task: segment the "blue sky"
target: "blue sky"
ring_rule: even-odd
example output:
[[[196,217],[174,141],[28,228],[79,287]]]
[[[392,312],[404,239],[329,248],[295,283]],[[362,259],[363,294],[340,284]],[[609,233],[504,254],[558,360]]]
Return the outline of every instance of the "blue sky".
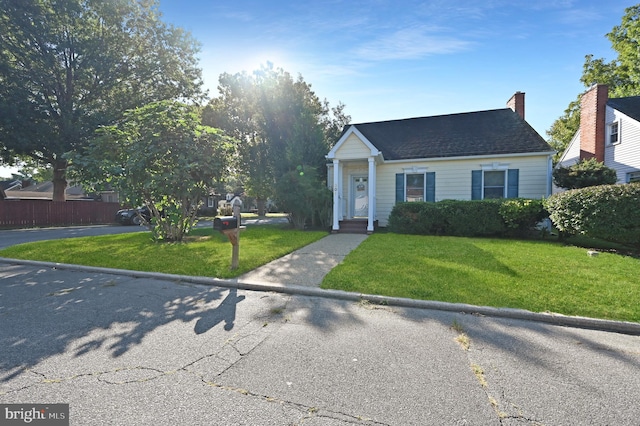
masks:
[[[545,138],[547,129],[584,88],[580,82],[585,55],[590,54],[610,60],[616,57],[605,34],[620,23],[625,8],[634,4],[627,1],[517,0],[433,0],[429,1],[393,0],[260,1],[160,0],[160,7],[166,21],[186,29],[202,43],[201,60],[205,83],[212,97],[216,95],[219,75],[224,72],[252,71],[268,61],[296,76],[300,74],[313,88],[320,98],[327,98],[332,105],[343,102],[354,123],[501,108],[516,90],[526,92],[526,120]]]
[[[188,30],[201,43],[200,62],[205,84],[211,97],[216,96],[219,74],[255,70],[268,61],[296,76],[300,74],[322,100],[326,98],[333,107],[341,100],[354,123],[502,108],[515,91],[526,92],[526,120],[546,139],[546,131],[584,88],[580,82],[585,55],[589,54],[611,60],[616,56],[605,36],[615,25],[619,25],[625,9],[635,3],[616,0],[483,0],[369,0],[264,1],[260,0],[159,0],[164,21]]]

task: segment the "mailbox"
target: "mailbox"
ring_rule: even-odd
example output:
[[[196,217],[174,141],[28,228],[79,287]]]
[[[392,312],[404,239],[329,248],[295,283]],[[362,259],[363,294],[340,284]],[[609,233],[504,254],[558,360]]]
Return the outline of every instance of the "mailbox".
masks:
[[[238,219],[233,216],[224,216],[222,217],[218,217],[214,218],[213,225],[213,229],[220,231],[238,228],[240,224],[238,223]]]

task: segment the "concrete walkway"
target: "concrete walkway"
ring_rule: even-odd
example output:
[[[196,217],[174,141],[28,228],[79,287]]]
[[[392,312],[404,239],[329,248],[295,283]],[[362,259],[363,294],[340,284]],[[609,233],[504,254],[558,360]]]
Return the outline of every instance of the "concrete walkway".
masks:
[[[237,282],[256,284],[275,284],[318,287],[328,272],[336,266],[353,250],[366,239],[368,235],[356,234],[331,234],[318,241],[293,252],[245,274],[237,278]]]

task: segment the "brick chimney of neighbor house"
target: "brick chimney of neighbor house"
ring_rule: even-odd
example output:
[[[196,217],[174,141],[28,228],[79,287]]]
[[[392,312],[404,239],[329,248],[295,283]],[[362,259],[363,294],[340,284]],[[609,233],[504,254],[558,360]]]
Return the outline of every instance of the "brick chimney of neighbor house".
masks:
[[[507,103],[507,107],[510,108],[520,116],[524,121],[525,115],[525,93],[523,92],[517,91],[509,100]]]
[[[581,98],[580,127],[580,159],[596,158],[597,161],[604,162],[605,140],[605,124],[606,104],[608,100],[608,86],[597,84],[591,87]]]

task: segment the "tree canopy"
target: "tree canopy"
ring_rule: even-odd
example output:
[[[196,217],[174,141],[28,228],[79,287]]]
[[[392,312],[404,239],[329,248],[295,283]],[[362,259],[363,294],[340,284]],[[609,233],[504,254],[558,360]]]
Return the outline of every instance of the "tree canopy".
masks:
[[[89,184],[100,184],[106,182],[116,189],[128,204],[133,206],[146,205],[152,212],[154,224],[152,231],[157,240],[180,241],[193,225],[198,207],[209,194],[209,189],[229,174],[229,162],[234,145],[233,141],[219,130],[202,125],[199,113],[195,107],[171,101],[160,101],[126,112],[123,121],[100,129],[99,136],[90,143],[85,156],[73,159],[82,166],[80,177]]]
[[[635,96],[640,95],[640,45],[640,5],[636,5],[626,9],[620,25],[614,27],[611,32],[606,35],[611,42],[613,50],[617,52],[617,58],[609,62],[601,58],[594,59],[592,55],[586,55],[581,81],[587,89],[594,84],[605,84],[609,86],[609,97],[618,97]],[[580,101],[582,94],[579,94],[576,100],[570,103],[563,115],[556,120],[547,132],[548,141],[552,147],[559,151],[559,155],[565,150],[575,133],[579,129],[580,119]]]
[[[327,101],[320,100],[300,75],[295,81],[290,74],[281,69],[275,69],[269,64],[252,73],[222,74],[219,81],[220,95],[212,100],[203,113],[203,123],[223,129],[238,140],[239,172],[244,178],[244,187],[248,194],[257,198],[259,212],[264,214],[264,203],[267,198],[275,199],[279,207],[292,213],[298,204],[289,203],[290,198],[281,185],[275,185],[286,176],[304,176],[305,170],[307,174],[299,188],[322,188],[325,174],[325,157],[332,144],[336,142],[344,126],[351,118],[344,114],[344,105],[340,104],[334,108],[330,108]],[[300,212],[306,217],[296,222],[301,225],[308,219],[312,219],[309,214]],[[305,194],[299,194],[301,199],[305,198]]]
[[[64,200],[68,153],[80,151],[89,143],[100,126],[113,124],[126,111],[154,101],[198,97],[201,92],[201,71],[197,66],[198,44],[187,32],[162,22],[157,0],[0,0],[0,159],[10,163],[18,155],[28,155],[42,165],[51,165],[54,173],[54,200]]]

